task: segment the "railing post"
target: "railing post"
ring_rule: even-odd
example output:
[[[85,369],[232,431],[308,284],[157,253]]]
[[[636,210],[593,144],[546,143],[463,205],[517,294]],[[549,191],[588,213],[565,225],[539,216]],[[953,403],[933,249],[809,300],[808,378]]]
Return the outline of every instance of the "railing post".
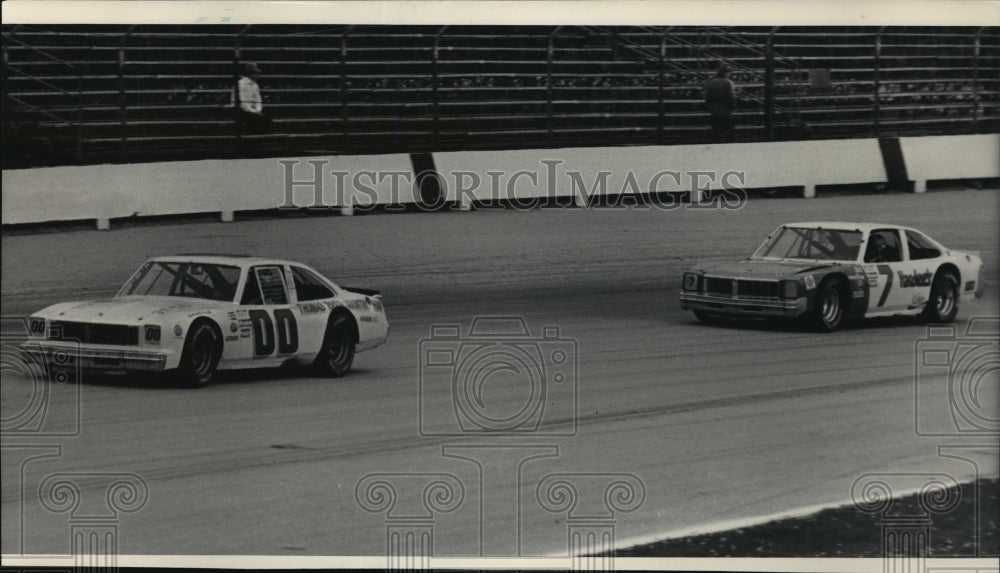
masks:
[[[231,79],[232,99],[232,103],[231,118],[233,122],[231,125],[235,127],[237,146],[242,150],[242,131],[237,120],[239,116],[240,103],[239,83],[241,60],[241,44],[242,36],[250,26],[246,26],[234,37],[234,54]]]
[[[132,25],[120,42],[118,52],[118,73],[119,95],[119,121],[121,132],[120,149],[124,156],[125,152],[126,154],[128,137],[127,132],[127,99],[125,87],[125,46],[136,25]]]
[[[4,94],[10,94],[9,69],[9,55],[7,38],[5,33],[3,42],[0,42],[0,49],[2,49],[2,61],[3,67],[2,71],[3,91]],[[5,137],[14,136],[14,117],[13,106],[7,103],[3,107],[3,133]],[[16,26],[15,29],[10,31],[11,37],[16,30]]]
[[[765,55],[765,130],[766,138],[769,142],[774,140],[775,86],[775,71],[773,37],[779,27],[775,27],[770,32],[767,39]]]
[[[547,141],[551,144],[554,136],[553,115],[553,73],[554,51],[554,37],[561,27],[556,27],[549,35],[548,39],[547,62],[546,85],[546,113]]]
[[[659,115],[657,141],[662,144],[664,139],[665,105],[665,78],[666,52],[666,35],[669,31],[661,34],[660,42],[658,80],[658,117]]]
[[[83,150],[82,146],[83,130],[82,126],[83,116],[83,106],[82,102],[83,84],[83,70],[81,69],[78,74],[77,95],[77,107],[76,130],[76,154],[77,164],[83,164]]]
[[[435,35],[432,56],[432,129],[433,133],[432,140],[433,150],[438,150],[440,131],[440,112],[439,89],[439,77],[438,73],[440,42],[441,37],[448,26],[443,26]]]
[[[876,35],[875,42],[875,52],[873,90],[874,90],[873,99],[873,121],[874,133],[876,136],[880,135],[881,95],[881,50],[882,44],[881,39],[882,33],[885,27],[880,27]]]
[[[973,133],[979,133],[980,98],[979,79],[979,64],[981,45],[981,33],[985,27],[980,27],[976,32],[974,38],[973,67]]]
[[[349,117],[348,96],[349,92],[347,80],[347,44],[348,38],[353,26],[349,26],[341,35],[340,56],[340,75],[341,109],[342,143],[346,143],[348,140]]]

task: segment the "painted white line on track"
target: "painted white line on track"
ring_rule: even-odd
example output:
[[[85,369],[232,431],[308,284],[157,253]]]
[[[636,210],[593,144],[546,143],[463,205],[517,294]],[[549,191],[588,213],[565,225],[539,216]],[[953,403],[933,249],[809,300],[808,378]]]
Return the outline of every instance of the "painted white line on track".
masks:
[[[614,570],[703,571],[780,572],[811,573],[882,573],[884,564],[882,558],[615,558]],[[258,556],[174,555],[118,555],[116,565],[126,567],[214,568],[236,569],[269,567],[276,568],[312,569],[349,568],[360,570],[379,570],[387,568],[386,556],[287,556],[265,555]],[[568,558],[505,557],[431,557],[427,563],[430,569],[500,570],[525,569],[567,571],[575,563]],[[995,558],[929,558],[921,563],[925,571],[976,573],[990,573],[998,571]],[[71,566],[77,556],[66,555],[2,555],[5,566]]]

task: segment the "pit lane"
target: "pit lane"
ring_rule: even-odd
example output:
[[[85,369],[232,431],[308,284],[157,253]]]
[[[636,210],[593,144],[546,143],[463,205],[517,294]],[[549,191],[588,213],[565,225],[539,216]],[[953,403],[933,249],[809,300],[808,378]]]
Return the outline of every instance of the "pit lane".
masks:
[[[435,555],[507,556],[565,554],[571,516],[541,507],[536,486],[546,474],[632,474],[645,493],[635,510],[603,514],[620,542],[849,500],[853,481],[867,472],[949,472],[965,479],[998,473],[994,440],[959,435],[949,438],[916,435],[913,397],[938,390],[915,383],[914,361],[926,329],[909,319],[874,320],[823,335],[778,322],[742,322],[706,327],[678,307],[680,275],[696,259],[745,257],[779,223],[797,220],[875,220],[914,226],[952,248],[981,251],[987,296],[960,309],[959,332],[971,316],[998,316],[998,194],[972,190],[910,195],[829,196],[814,200],[751,199],[741,210],[570,209],[267,219],[3,237],[3,315],[20,315],[61,300],[110,295],[147,257],[184,252],[246,253],[301,260],[344,285],[380,289],[392,328],[387,345],[357,357],[354,372],[342,380],[317,379],[304,372],[264,371],[232,375],[203,390],[173,389],[150,377],[89,378],[81,385],[50,386],[43,435],[5,435],[3,463],[3,554],[70,552],[70,515],[43,508],[38,490],[45,477],[59,472],[134,473],[148,484],[149,498],[137,512],[117,515],[120,552],[128,554],[378,555],[385,553],[387,525],[402,515],[364,511],[355,486],[369,474],[449,474],[462,483],[462,502],[455,511],[431,513]],[[421,347],[435,324],[459,324],[465,332],[474,316],[522,316],[536,339],[551,325],[576,362],[566,391],[553,395],[538,434],[494,437],[445,435],[456,413],[448,391],[419,385]],[[5,369],[2,384],[5,423],[30,400],[31,383]],[[523,388],[493,384],[485,388],[487,402],[510,414],[523,402]],[[980,460],[978,469],[937,454],[941,444],[968,444]],[[579,500],[599,513],[603,484],[577,476]],[[399,486],[399,499],[409,503],[421,491]],[[97,485],[84,495],[104,495]]]

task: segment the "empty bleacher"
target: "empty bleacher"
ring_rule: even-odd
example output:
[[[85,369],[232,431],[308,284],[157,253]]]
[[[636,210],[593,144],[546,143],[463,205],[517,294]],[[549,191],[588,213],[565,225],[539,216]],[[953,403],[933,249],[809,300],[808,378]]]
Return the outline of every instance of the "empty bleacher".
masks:
[[[996,132],[1000,123],[1000,35],[997,28],[768,28],[670,27],[296,26],[274,25],[232,26],[21,26],[3,26],[4,167],[256,155],[406,152],[411,151],[698,142],[709,137],[701,87],[721,61],[727,64],[740,91],[736,139],[743,141],[828,137]],[[239,62],[257,62],[266,112],[274,121],[269,134],[250,135],[238,132],[230,105]]]

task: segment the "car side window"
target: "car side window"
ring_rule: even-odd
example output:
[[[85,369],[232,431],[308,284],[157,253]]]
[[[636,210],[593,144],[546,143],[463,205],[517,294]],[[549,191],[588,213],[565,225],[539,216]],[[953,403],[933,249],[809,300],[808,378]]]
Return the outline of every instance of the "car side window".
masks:
[[[917,232],[911,231],[906,231],[907,242],[910,260],[930,259],[939,257],[941,254],[940,250],[934,246],[927,237]]]
[[[271,305],[288,304],[288,299],[286,286],[281,268],[277,266],[259,266],[249,269],[241,304],[246,305],[258,305],[262,304]]]
[[[869,234],[868,241],[866,248],[864,261],[867,263],[890,262],[898,262],[902,260],[901,255],[901,244],[898,231],[891,229],[874,230]]]
[[[291,266],[294,283],[298,297],[299,302],[325,299],[334,297],[334,293],[324,284],[323,280],[308,270],[299,267]]]

